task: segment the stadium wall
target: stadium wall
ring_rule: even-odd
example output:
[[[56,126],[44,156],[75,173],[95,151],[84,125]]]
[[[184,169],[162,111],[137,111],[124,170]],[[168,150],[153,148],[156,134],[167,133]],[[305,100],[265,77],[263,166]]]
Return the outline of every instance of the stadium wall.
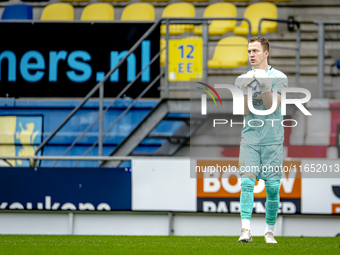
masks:
[[[190,170],[192,166],[196,166],[203,161],[191,160],[187,158],[141,158],[132,161],[131,182],[131,191],[118,188],[116,183],[109,192],[110,197],[116,198],[124,196],[131,197],[131,210],[120,209],[107,211],[77,209],[67,210],[71,207],[55,210],[46,210],[47,202],[41,204],[38,210],[33,202],[33,210],[19,208],[18,202],[13,206],[15,200],[9,201],[5,199],[14,193],[9,188],[7,192],[1,191],[0,234],[31,234],[118,235],[212,235],[220,236],[228,235],[238,235],[241,227],[237,206],[238,200],[238,183],[225,176],[216,176],[214,172],[212,178],[196,178]],[[294,175],[294,171],[290,171],[282,180],[281,193],[281,205],[278,219],[274,234],[278,236],[336,236],[339,232],[340,199],[339,194],[340,181],[338,172],[331,173],[329,165],[335,167],[340,162],[324,159],[305,159],[291,161],[287,159],[285,165],[301,164],[303,171],[300,176]],[[252,235],[262,235],[264,230],[263,197],[263,190],[261,182],[257,182],[255,189],[255,204],[252,225]],[[60,195],[60,199],[73,202],[75,196],[66,184],[56,184],[55,193]],[[112,207],[119,202],[111,202],[99,193],[99,188],[95,186],[92,190],[96,199],[102,203],[106,202]],[[311,169],[312,164],[326,166],[328,173],[311,172],[305,168]],[[3,167],[0,172],[4,184],[2,189],[9,187],[6,181],[6,172],[12,172],[16,169]],[[235,159],[221,159],[210,163],[224,165],[232,165]],[[48,195],[43,190],[37,195],[32,195],[29,201],[34,201],[35,197],[44,197]],[[23,205],[23,201],[20,197],[31,193],[21,191],[16,199]],[[92,197],[82,197],[82,203],[89,202]],[[13,190],[22,188],[23,185],[13,185]],[[121,178],[111,176],[118,184]],[[46,178],[44,183],[47,187],[51,186]],[[68,168],[66,172],[71,172],[75,169]],[[209,202],[208,206],[204,206],[204,202]],[[27,182],[33,182],[26,177]],[[76,176],[71,180],[77,181]]]

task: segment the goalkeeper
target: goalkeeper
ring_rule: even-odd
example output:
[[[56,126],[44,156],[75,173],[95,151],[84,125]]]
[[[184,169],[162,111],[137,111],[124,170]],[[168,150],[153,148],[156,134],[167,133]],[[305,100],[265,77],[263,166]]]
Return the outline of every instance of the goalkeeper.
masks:
[[[269,43],[265,37],[260,36],[251,38],[248,43],[248,56],[252,69],[237,78],[235,84],[244,94],[245,109],[244,118],[244,126],[242,130],[241,138],[239,162],[239,172],[241,176],[241,186],[240,207],[242,227],[239,242],[245,243],[252,242],[250,230],[250,222],[253,210],[254,197],[253,195],[255,180],[264,179],[265,185],[267,195],[266,202],[266,211],[265,218],[266,224],[264,233],[265,243],[277,243],[274,238],[273,233],[279,207],[279,197],[280,181],[282,173],[284,133],[284,129],[281,124],[283,117],[281,114],[281,87],[287,87],[288,83],[287,76],[278,70],[268,65]],[[248,96],[252,97],[253,106],[257,110],[266,110],[271,108],[273,101],[273,87],[278,89],[277,107],[274,113],[267,115],[256,115],[249,111],[247,102]],[[251,88],[251,94],[248,88]]]

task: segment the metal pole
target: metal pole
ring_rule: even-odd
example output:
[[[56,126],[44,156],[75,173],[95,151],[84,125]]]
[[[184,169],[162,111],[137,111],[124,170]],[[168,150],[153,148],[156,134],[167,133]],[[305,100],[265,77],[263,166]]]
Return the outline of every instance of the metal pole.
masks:
[[[98,156],[103,156],[103,106],[104,88],[104,84],[102,84],[99,89],[99,124],[98,141]],[[97,162],[100,164],[101,164],[101,162]]]
[[[319,98],[323,98],[324,97],[323,92],[324,70],[324,46],[325,48],[324,41],[325,32],[324,29],[324,23],[320,22],[316,23],[318,24],[318,94]]]
[[[168,98],[169,96],[169,89],[168,91],[169,83],[168,79],[169,75],[168,72],[169,66],[169,62],[168,64],[169,58],[169,27],[169,19],[166,19],[166,51],[165,68],[165,81],[164,79],[165,87],[165,98]]]
[[[209,20],[207,20],[203,22],[202,32],[203,40],[203,75],[202,79],[203,83],[207,83],[208,73],[208,64],[207,66],[208,58],[208,45],[209,29],[209,25],[208,27]]]
[[[296,46],[297,50],[296,51],[296,68],[295,83],[295,87],[300,87],[299,82],[300,70],[300,66],[301,42],[301,34],[300,25],[297,25],[297,31]],[[295,97],[297,97],[297,94],[295,94]]]
[[[170,236],[174,235],[173,224],[173,216],[172,212],[168,212],[168,236]]]

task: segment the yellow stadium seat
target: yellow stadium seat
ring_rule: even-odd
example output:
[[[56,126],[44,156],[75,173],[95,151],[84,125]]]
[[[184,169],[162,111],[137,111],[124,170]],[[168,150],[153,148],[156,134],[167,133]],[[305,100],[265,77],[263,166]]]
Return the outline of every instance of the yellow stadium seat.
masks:
[[[148,3],[134,3],[125,7],[122,14],[121,19],[122,20],[154,20],[155,18],[155,13],[154,6]]]
[[[258,35],[258,29],[259,21],[263,18],[277,19],[277,8],[275,4],[269,3],[255,3],[249,5],[246,9],[243,17],[248,19],[251,24],[252,35],[254,36]],[[261,35],[269,32],[277,32],[277,22],[269,21],[263,21],[261,25]],[[234,33],[238,35],[247,36],[248,34],[248,24],[246,21],[242,21],[240,25],[234,28]]]
[[[86,6],[83,10],[80,20],[92,21],[95,20],[113,20],[114,18],[114,8],[111,4],[105,3],[94,3]]]
[[[41,17],[41,20],[73,20],[74,18],[74,9],[72,5],[67,3],[52,3],[54,4],[50,4],[44,7]]]
[[[220,18],[225,17],[236,17],[237,15],[236,5],[229,3],[215,3],[208,6],[207,6],[204,12],[203,17],[216,17]],[[236,20],[212,20],[210,25],[209,26],[209,35],[212,36],[220,36],[227,32],[233,32],[233,31],[236,26]],[[202,34],[202,25],[198,26],[195,26],[194,33],[200,35]]]
[[[174,3],[166,6],[163,11],[162,18],[186,18],[195,17],[195,8],[193,4],[189,3]],[[194,25],[188,24],[179,24],[177,25],[170,25],[169,28],[169,34],[172,35],[179,35],[186,32],[192,32],[194,28]],[[166,25],[161,25],[161,34],[164,35],[166,34]]]
[[[246,38],[237,36],[233,36],[225,38],[218,41],[218,43],[215,49],[214,54],[212,59],[208,61],[208,68],[235,68],[241,65],[247,65],[248,61],[248,51],[247,53],[248,45],[248,41]]]

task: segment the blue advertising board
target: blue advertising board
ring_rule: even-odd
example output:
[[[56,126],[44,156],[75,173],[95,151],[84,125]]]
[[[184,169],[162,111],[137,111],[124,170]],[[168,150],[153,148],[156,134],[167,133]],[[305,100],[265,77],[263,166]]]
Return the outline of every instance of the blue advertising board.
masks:
[[[43,210],[95,210],[100,211],[104,210],[108,211],[113,210],[131,210],[131,173],[129,168],[46,168],[38,167],[34,168],[30,167],[2,167],[0,170],[0,179],[2,184],[0,186],[0,209]]]
[[[0,82],[2,89],[0,93],[0,97],[85,97],[96,84],[104,78],[105,74],[117,64],[127,53],[130,49],[153,24],[153,22],[128,23],[82,22],[45,22],[0,22],[0,28],[4,37],[0,46]],[[135,78],[137,74],[147,66],[152,58],[159,52],[160,30],[158,26],[127,59],[124,64],[111,75],[105,85],[105,97],[114,97],[130,82]],[[126,91],[125,96],[136,98],[144,89],[160,72],[159,61],[156,61],[144,71],[130,90]],[[159,97],[160,93],[158,89],[159,81],[145,94],[145,97]]]

